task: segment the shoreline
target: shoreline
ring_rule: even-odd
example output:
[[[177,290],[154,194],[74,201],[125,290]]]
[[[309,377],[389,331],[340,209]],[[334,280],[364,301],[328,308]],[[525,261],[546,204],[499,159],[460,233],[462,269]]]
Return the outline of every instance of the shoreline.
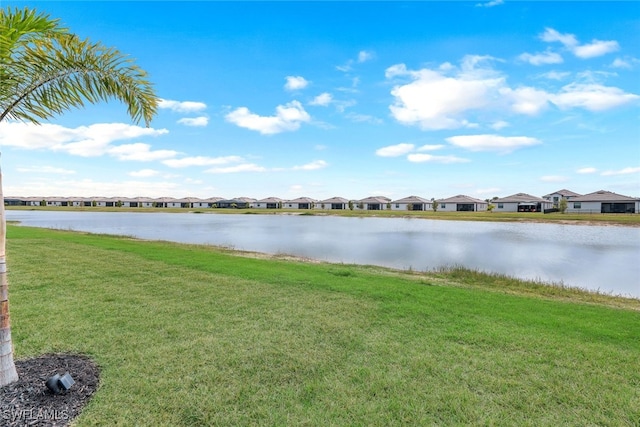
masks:
[[[423,219],[455,221],[504,222],[547,223],[552,224],[574,225],[640,227],[640,214],[596,214],[592,213],[576,214],[568,214],[554,213],[550,214],[523,212],[448,212],[414,211],[325,211],[282,209],[257,209],[253,208],[243,209],[207,208],[149,208],[109,207],[58,207],[6,206],[5,210],[24,211],[110,212],[151,213],[180,213],[203,214],[218,214],[222,215],[237,214],[311,216],[336,216],[341,217]]]

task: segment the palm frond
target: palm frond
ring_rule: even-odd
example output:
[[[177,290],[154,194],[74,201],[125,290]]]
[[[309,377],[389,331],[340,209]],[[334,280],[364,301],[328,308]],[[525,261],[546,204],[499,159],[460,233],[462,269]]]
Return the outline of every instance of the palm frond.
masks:
[[[10,28],[16,18],[5,14],[1,16],[0,31],[6,33],[3,43],[10,45],[8,56],[0,54],[0,121],[6,118],[38,123],[76,107],[81,107],[86,103],[95,103],[115,98],[125,105],[128,113],[134,122],[144,121],[147,126],[157,111],[157,97],[145,71],[138,67],[132,59],[115,49],[106,47],[99,43],[93,43],[62,31],[57,26],[49,26],[27,13],[21,13],[22,17],[32,21],[31,25],[16,26],[22,29]],[[28,36],[24,35],[16,41],[15,33],[30,28],[34,30],[44,28],[47,37],[35,37],[33,33]]]

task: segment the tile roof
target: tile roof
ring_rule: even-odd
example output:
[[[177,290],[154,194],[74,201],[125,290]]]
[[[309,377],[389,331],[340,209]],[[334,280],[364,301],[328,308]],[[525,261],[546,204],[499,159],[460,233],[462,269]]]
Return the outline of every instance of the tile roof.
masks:
[[[503,198],[499,198],[491,201],[494,203],[505,203],[538,202],[544,202],[548,203],[550,201],[525,193],[518,193]],[[571,199],[574,200],[576,199]]]
[[[579,202],[583,201],[586,202],[590,201],[615,202],[627,202],[640,201],[640,199],[622,195],[608,191],[601,190],[596,192],[591,193],[577,197],[571,199],[572,202]]]
[[[463,195],[458,195],[449,198],[436,200],[438,201],[436,202],[443,203],[472,203],[476,204],[478,203],[487,204],[487,202],[483,200],[477,199],[469,196]]]

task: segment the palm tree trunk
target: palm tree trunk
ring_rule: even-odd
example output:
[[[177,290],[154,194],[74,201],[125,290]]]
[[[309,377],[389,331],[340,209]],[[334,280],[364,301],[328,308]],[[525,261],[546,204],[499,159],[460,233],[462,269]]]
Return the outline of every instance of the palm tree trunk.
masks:
[[[0,387],[10,384],[18,380],[18,376],[13,359],[13,347],[11,337],[8,292],[8,288],[6,262],[6,222],[4,206],[4,198],[2,188],[2,174],[0,169]]]

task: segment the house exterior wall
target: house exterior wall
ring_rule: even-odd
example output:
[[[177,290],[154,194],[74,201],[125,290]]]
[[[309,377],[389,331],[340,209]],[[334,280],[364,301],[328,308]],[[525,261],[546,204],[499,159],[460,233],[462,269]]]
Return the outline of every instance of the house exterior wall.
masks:
[[[495,204],[495,211],[500,212],[517,212],[518,210],[518,203],[516,202],[507,202],[503,203],[497,202],[493,204]]]

